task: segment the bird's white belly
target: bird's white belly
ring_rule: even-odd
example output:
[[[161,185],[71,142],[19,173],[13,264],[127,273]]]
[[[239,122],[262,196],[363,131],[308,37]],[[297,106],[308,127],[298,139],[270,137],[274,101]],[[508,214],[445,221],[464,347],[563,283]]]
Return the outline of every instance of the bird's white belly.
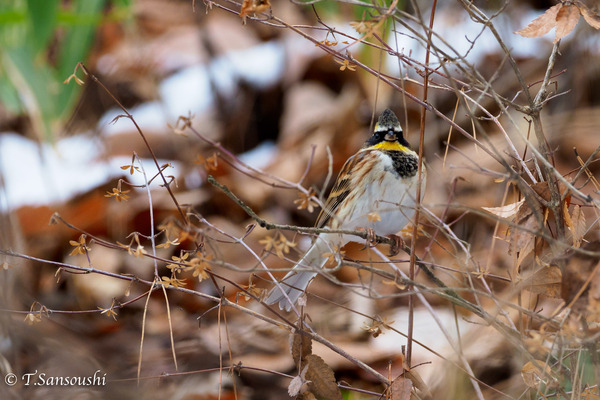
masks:
[[[343,229],[371,228],[379,235],[388,235],[397,233],[407,225],[413,218],[415,211],[418,175],[408,178],[402,178],[392,172],[384,171],[385,167],[391,168],[391,160],[386,158],[387,163],[380,163],[378,167],[371,170],[369,179],[366,181],[375,182],[366,188],[365,192],[354,203],[354,208],[350,217],[343,225]],[[379,184],[379,178],[383,173],[383,178]],[[424,193],[424,183],[420,194]]]

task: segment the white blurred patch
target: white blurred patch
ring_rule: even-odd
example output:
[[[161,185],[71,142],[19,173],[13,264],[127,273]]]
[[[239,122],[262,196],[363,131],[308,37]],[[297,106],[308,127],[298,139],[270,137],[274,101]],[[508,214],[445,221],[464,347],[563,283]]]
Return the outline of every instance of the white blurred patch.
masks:
[[[102,147],[99,141],[87,135],[81,135],[62,139],[54,145],[45,143],[40,145],[29,139],[13,133],[2,133],[0,137],[0,170],[4,184],[4,200],[0,203],[5,212],[26,205],[36,206],[66,201],[79,194],[84,193],[117,177],[127,175],[128,181],[138,185],[144,185],[144,179],[142,173],[136,173],[132,176],[119,167],[131,164],[131,157],[117,157],[106,160],[101,159]],[[157,171],[153,160],[142,160],[147,176],[152,177]],[[175,166],[166,170],[166,175],[177,175]],[[150,187],[157,187],[160,182],[156,179]],[[167,162],[163,160],[159,160],[159,166]]]
[[[268,166],[275,158],[278,152],[278,149],[275,143],[271,141],[266,141],[251,150],[239,155],[239,159],[250,166],[258,169],[262,169]]]

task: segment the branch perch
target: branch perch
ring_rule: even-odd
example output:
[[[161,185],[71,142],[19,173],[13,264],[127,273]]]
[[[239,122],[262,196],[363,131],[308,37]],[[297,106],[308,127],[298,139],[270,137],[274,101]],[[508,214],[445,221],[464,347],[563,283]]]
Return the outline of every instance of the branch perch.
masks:
[[[253,219],[262,227],[268,230],[285,230],[303,233],[310,233],[314,234],[325,233],[335,233],[351,235],[367,240],[370,238],[368,232],[351,230],[337,230],[309,227],[302,227],[291,225],[270,223],[261,218],[246,204],[240,199],[226,186],[218,182],[213,176],[208,175],[208,182],[222,191],[232,200],[237,204]],[[419,258],[415,257],[417,266],[426,274],[428,278],[445,292],[450,298],[454,298],[458,304],[475,312],[481,311],[478,307],[470,303],[457,294],[455,291],[447,286],[433,274],[432,270]],[[375,242],[382,243],[390,245],[395,244],[393,240],[387,237],[375,235]],[[402,250],[408,254],[412,254],[409,246],[403,245]]]

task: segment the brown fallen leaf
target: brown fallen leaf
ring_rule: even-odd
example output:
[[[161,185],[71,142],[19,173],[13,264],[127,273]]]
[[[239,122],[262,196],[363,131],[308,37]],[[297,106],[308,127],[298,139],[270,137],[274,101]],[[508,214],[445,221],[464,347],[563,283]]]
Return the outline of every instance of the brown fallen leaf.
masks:
[[[561,39],[568,34],[574,29],[578,22],[580,18],[580,13],[579,8],[574,5],[563,4],[559,10],[556,16],[556,31],[555,38],[553,43],[557,43]]]
[[[562,274],[560,268],[554,265],[551,265],[541,268],[528,275],[524,280],[520,282],[520,287],[530,292],[554,298],[559,298],[561,294]]]
[[[555,5],[550,8],[543,14],[536,18],[528,25],[515,33],[525,37],[539,37],[548,33],[552,28],[556,27],[554,43],[556,43],[561,39],[573,31],[582,15],[585,21],[591,26],[596,29],[600,29],[600,17],[591,10],[584,4],[579,1],[573,1],[571,2],[566,2]]]
[[[317,397],[334,400],[342,400],[343,398],[340,388],[337,385],[333,370],[327,365],[323,359],[316,355],[310,354],[305,359],[305,361],[308,365],[308,369],[306,373],[306,379],[310,382],[308,386],[310,391]]]
[[[514,218],[514,222],[517,226],[511,228],[509,236],[509,241],[510,245],[509,250],[510,254],[519,254],[515,268],[511,273],[515,276],[520,265],[527,255],[531,253],[535,246],[536,232],[541,229],[538,218],[543,218],[544,214],[541,204],[536,199],[532,199],[533,210],[528,202],[524,202],[519,208]]]
[[[551,377],[552,370],[550,368],[544,361],[540,360],[530,361],[524,365],[521,371],[522,378],[527,386],[533,388],[538,388],[542,384],[547,384]]]
[[[580,206],[575,204],[572,214],[570,216],[567,207],[565,203],[564,210],[565,222],[568,228],[572,235],[573,247],[578,248],[580,247],[584,235],[587,230],[587,227],[585,223],[585,216]]]
[[[411,396],[411,392],[413,387],[413,384],[411,380],[403,377],[397,377],[392,383],[390,389],[390,400],[410,400]]]
[[[547,182],[542,181],[535,184],[531,185],[531,188],[543,199],[547,202],[551,201],[552,197],[550,188]],[[562,182],[557,183],[559,193],[560,192],[562,196],[567,189],[565,184]],[[565,197],[565,202],[570,203],[571,196],[568,193]]]
[[[511,220],[517,213],[522,205],[525,201],[525,199],[521,199],[520,201],[512,203],[499,207],[482,207],[482,209],[499,217]]]
[[[579,2],[575,2],[585,20],[590,26],[596,29],[600,29],[600,16],[599,16],[591,11],[588,7],[583,4]]]
[[[562,4],[557,4],[548,9],[545,13],[536,18],[528,25],[524,28],[516,32],[515,33],[525,37],[539,37],[544,35],[556,26],[556,18],[558,13],[562,6]]]
[[[293,359],[295,364],[300,363],[300,360],[304,360],[306,357],[312,353],[312,341],[310,337],[296,333],[291,334],[290,342],[290,346]]]
[[[540,200],[547,202],[552,201],[552,192],[547,182],[539,182],[530,186],[538,197],[530,199],[520,206],[514,218],[514,223],[519,227],[511,228],[510,237],[510,253],[518,252],[519,256],[515,267],[518,268],[525,259],[534,249],[538,250],[540,246],[546,245],[546,241],[536,240],[538,236],[535,232],[540,231],[546,223],[549,215],[551,215],[550,209],[546,208]],[[565,197],[564,206],[568,207],[572,197],[568,194],[566,186],[561,182],[557,182],[557,188],[561,195]]]

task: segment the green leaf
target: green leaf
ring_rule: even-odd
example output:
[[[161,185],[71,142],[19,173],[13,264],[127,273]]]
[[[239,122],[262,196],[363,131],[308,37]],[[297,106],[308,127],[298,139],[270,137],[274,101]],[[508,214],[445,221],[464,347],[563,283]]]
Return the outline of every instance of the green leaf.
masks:
[[[5,48],[15,46],[24,46],[29,26],[27,22],[26,8],[23,2],[16,1],[9,6],[5,5],[0,6],[0,55]]]
[[[28,12],[27,14],[29,22],[31,26],[31,34],[32,46],[36,54],[37,53],[45,49],[50,40],[51,39],[55,29],[59,5],[59,0],[27,0]]]
[[[19,114],[23,112],[23,109],[17,92],[6,75],[0,73],[0,102],[10,113],[15,114]]]
[[[65,28],[64,38],[60,48],[57,69],[57,80],[62,81],[72,74],[77,63],[85,61],[93,43],[94,36],[97,26],[101,22],[103,8],[105,4],[105,0],[80,0],[75,2],[71,15],[75,16]],[[61,107],[60,115],[65,119],[73,109],[81,88],[74,84],[64,85],[64,90],[62,90],[58,99],[60,103]],[[63,18],[62,22],[66,22]]]
[[[26,14],[24,11],[15,9],[4,9],[0,11],[0,25],[11,24],[18,24],[26,21]]]
[[[4,70],[18,93],[22,105],[31,119],[36,132],[46,140],[52,140],[52,126],[56,118],[58,104],[56,99],[60,86],[56,81],[50,67],[45,63],[35,63],[31,48],[25,47],[6,49],[2,58]]]

